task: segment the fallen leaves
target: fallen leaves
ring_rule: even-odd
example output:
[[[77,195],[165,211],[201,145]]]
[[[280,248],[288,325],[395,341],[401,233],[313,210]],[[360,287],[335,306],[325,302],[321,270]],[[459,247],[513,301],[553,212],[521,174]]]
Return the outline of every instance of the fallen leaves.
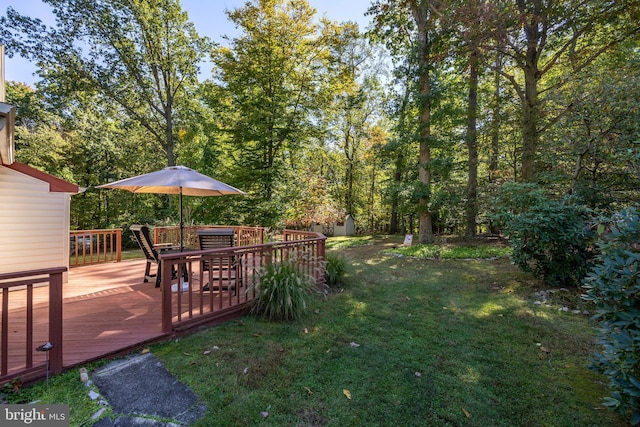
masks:
[[[347,399],[351,400],[352,398],[351,392],[347,389],[343,389],[343,394],[345,395]]]
[[[13,392],[17,393],[21,391],[23,386],[23,382],[21,379],[17,378],[15,379],[14,379],[10,382],[11,388]]]
[[[210,349],[206,349],[203,351],[203,355],[209,355],[213,352],[211,351],[215,351],[219,350],[219,347],[215,345]]]
[[[550,349],[544,346],[540,343],[536,343],[536,346],[539,347],[540,351],[545,354],[549,354],[551,352]]]
[[[463,407],[464,408],[461,408],[466,417],[468,418],[470,417],[470,413]]]
[[[271,409],[271,405],[267,405],[269,406],[265,410],[260,413],[263,418],[267,418],[269,416],[269,412],[267,412]]]

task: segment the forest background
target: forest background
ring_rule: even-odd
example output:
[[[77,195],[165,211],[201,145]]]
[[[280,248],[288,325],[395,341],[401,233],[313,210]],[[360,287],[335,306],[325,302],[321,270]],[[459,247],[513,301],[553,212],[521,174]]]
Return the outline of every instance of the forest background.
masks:
[[[177,0],[42,0],[52,7],[57,20],[52,28],[9,7],[0,18],[0,43],[7,45],[7,55],[19,55],[37,64],[39,81],[34,86],[8,81],[6,102],[17,106],[16,159],[87,188],[72,198],[71,228],[86,229],[126,227],[134,223],[167,224],[177,222],[176,206],[169,197],[95,189],[97,185],[177,164],[186,165],[248,192],[245,197],[185,198],[185,222],[195,223],[307,228],[312,223],[341,222],[347,214],[355,217],[359,232],[417,233],[419,243],[429,243],[438,232],[470,236],[495,230],[493,215],[499,187],[513,181],[531,183],[552,199],[572,201],[604,215],[638,203],[639,173],[640,94],[639,1],[566,0],[469,1],[373,0],[368,12],[372,23],[366,30],[351,22],[337,22],[321,16],[305,1],[253,0],[226,13],[238,32],[218,43],[200,36]],[[211,71],[200,69],[205,60],[212,64]]]

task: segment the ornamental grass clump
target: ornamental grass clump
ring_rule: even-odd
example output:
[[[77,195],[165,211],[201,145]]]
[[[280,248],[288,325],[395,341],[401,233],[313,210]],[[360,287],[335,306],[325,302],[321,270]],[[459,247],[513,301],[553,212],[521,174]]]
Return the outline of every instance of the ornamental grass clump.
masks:
[[[255,315],[264,316],[272,320],[282,320],[287,321],[299,319],[304,313],[306,309],[306,298],[310,295],[314,280],[302,273],[294,262],[289,261],[270,264],[259,273],[258,282],[255,287],[256,296],[251,305],[250,312]]]
[[[329,253],[326,255],[325,266],[325,282],[328,287],[334,287],[342,283],[347,269],[347,263],[346,259],[342,255],[335,253]]]

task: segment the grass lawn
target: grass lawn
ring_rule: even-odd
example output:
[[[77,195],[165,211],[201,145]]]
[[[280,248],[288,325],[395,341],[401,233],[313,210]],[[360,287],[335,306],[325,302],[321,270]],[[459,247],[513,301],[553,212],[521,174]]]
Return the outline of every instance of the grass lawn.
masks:
[[[210,410],[200,426],[623,426],[624,420],[601,406],[601,399],[608,394],[606,379],[588,370],[589,356],[595,350],[593,325],[587,314],[574,314],[572,310],[590,310],[574,291],[556,291],[548,302],[538,304],[537,291],[544,289],[537,281],[519,271],[506,257],[486,259],[450,259],[392,255],[387,251],[402,244],[402,237],[356,238],[351,246],[348,239],[331,240],[328,247],[344,255],[351,265],[345,285],[326,296],[310,297],[308,314],[299,322],[280,324],[247,316],[149,349],[205,402]],[[10,402],[70,403],[72,425],[83,425],[97,408],[74,371],[51,379],[48,392],[42,383],[8,395]]]

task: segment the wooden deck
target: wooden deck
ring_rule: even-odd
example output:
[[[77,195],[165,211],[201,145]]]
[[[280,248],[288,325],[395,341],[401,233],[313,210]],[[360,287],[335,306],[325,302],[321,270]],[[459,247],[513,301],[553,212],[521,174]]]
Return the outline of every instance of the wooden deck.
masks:
[[[63,286],[64,303],[63,308],[64,366],[71,366],[109,354],[144,342],[162,337],[160,301],[160,290],[154,287],[154,283],[143,283],[144,260],[128,261],[73,268],[69,272],[69,282]]]
[[[63,366],[67,368],[125,351],[145,343],[163,338],[161,312],[161,293],[154,282],[143,283],[144,259],[79,267],[69,269],[69,280],[63,287]],[[34,288],[34,345],[38,346],[47,342],[48,296],[48,287]],[[24,319],[26,315],[25,305],[26,291],[12,291],[9,309],[11,318]],[[24,322],[15,321],[15,327],[10,327],[9,350],[24,348],[25,342]],[[24,365],[17,355],[10,354],[10,371]],[[222,295],[206,292],[201,295],[206,299],[222,297],[221,304],[228,305],[225,291]],[[37,351],[34,355],[34,365],[45,360],[45,354]],[[200,292],[193,292],[195,303],[199,305]],[[186,301],[188,293],[183,293],[180,298]],[[173,296],[174,304],[179,295],[175,292]]]
[[[317,233],[284,230],[282,241],[215,249],[161,254],[163,270],[162,288],[155,288],[155,281],[143,283],[146,259],[116,262],[71,268],[68,283],[62,284],[62,267],[2,274],[0,278],[1,297],[0,320],[0,380],[4,382],[20,377],[28,381],[45,377],[45,356],[50,354],[52,371],[56,372],[102,358],[125,353],[150,342],[165,339],[193,328],[220,322],[241,315],[247,304],[256,297],[255,290],[262,270],[271,263],[296,262],[300,272],[313,278],[321,290],[324,284],[325,237]],[[170,291],[184,276],[177,271],[187,274],[190,285],[184,293]],[[47,353],[34,350],[50,340],[56,345]],[[204,285],[211,281],[211,293]],[[45,282],[49,286],[37,286]]]

